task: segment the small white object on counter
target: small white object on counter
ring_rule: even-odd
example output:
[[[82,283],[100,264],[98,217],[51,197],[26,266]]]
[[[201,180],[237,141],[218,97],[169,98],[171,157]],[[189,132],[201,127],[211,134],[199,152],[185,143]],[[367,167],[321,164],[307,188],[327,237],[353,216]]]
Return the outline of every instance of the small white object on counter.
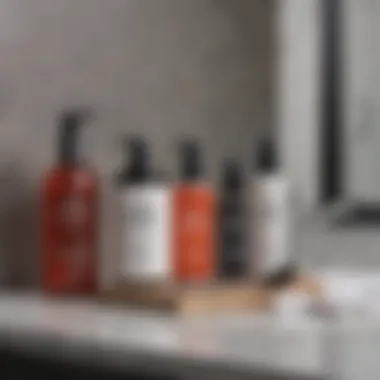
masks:
[[[320,281],[322,285],[325,302],[331,307],[339,318],[347,319],[351,319],[356,317],[361,318],[380,318],[380,273],[375,272],[341,271],[331,271],[323,273],[319,275]]]

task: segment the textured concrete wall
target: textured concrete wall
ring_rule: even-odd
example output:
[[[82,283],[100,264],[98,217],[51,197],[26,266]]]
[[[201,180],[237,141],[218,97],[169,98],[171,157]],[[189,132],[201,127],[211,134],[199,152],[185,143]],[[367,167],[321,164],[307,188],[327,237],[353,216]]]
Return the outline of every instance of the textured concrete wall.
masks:
[[[175,169],[174,139],[186,135],[197,135],[205,143],[209,173],[215,179],[221,156],[236,155],[247,161],[250,156],[255,133],[271,125],[272,103],[272,1],[264,0],[0,0],[0,178],[2,182],[0,212],[1,252],[8,260],[26,263],[14,275],[25,280],[25,271],[33,278],[35,271],[32,264],[37,262],[38,201],[38,186],[42,174],[55,159],[55,116],[65,106],[81,104],[96,109],[95,121],[85,132],[85,153],[98,169],[104,185],[101,237],[102,252],[109,258],[119,250],[119,224],[117,194],[110,181],[120,159],[118,140],[126,132],[140,132],[152,142],[156,164],[173,174]]]

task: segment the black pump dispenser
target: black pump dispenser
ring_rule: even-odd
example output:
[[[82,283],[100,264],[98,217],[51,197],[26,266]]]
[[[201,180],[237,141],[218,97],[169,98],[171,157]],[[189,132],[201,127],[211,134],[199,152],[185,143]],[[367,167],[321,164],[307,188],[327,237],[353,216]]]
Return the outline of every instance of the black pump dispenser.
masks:
[[[84,122],[86,118],[84,114],[80,112],[76,111],[68,111],[63,114],[60,121],[60,125],[59,146],[58,148],[59,152],[59,162],[64,165],[73,165],[77,164],[80,160],[79,154],[78,139],[78,133],[81,126]]]
[[[124,146],[126,165],[123,170],[121,179],[124,183],[126,181],[131,182],[142,181],[148,179],[150,175],[150,162],[148,148],[147,144],[142,138],[138,137],[134,137],[130,138],[126,138],[124,142]]]
[[[201,178],[203,174],[202,160],[200,151],[199,146],[197,142],[193,140],[182,142],[180,145],[180,175],[182,180],[186,181],[190,181],[197,180]]]
[[[276,172],[279,168],[278,152],[277,152],[275,144],[270,140],[268,139],[263,141],[259,147],[258,156],[257,166],[257,170],[262,173],[269,173]]]
[[[242,190],[243,184],[243,177],[241,169],[238,162],[231,160],[224,162],[222,177],[222,186],[225,191],[231,191],[238,192]]]

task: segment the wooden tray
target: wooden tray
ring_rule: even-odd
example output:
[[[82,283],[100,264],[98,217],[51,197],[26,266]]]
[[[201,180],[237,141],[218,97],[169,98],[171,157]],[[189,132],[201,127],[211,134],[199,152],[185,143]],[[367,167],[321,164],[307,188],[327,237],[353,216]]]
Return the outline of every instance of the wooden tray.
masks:
[[[259,311],[264,309],[268,306],[269,298],[268,292],[261,286],[255,283],[219,283],[204,285],[178,285],[166,283],[162,284],[120,284],[113,289],[104,292],[103,299],[106,301],[128,306],[170,311],[187,314],[197,313],[250,311],[255,310]]]

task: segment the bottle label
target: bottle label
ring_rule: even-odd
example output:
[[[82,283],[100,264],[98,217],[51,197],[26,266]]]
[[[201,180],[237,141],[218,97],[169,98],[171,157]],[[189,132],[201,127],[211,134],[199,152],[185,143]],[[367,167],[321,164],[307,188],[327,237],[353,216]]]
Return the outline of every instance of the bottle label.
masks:
[[[260,180],[255,184],[253,196],[255,200],[253,206],[253,240],[254,270],[261,275],[269,275],[277,271],[286,266],[290,259],[289,254],[289,240],[290,224],[288,188],[286,182],[280,177],[269,178]]]
[[[170,254],[169,250],[170,246],[170,237],[169,233],[170,225],[170,192],[165,186],[147,185],[142,186],[133,186],[126,190],[122,195],[122,204],[124,217],[123,238],[123,246],[121,268],[122,276],[130,280],[158,280],[167,278],[170,273]]]
[[[214,212],[213,199],[207,190],[201,189],[184,188],[177,190],[174,199],[174,245],[175,277],[181,281],[200,281],[207,280],[211,277],[214,267]]]
[[[95,246],[94,242],[96,230],[96,220],[94,199],[81,196],[60,194],[59,196],[52,198],[49,207],[50,212],[46,220],[47,229],[46,234],[47,238],[45,243],[49,252],[55,252],[47,257],[49,270],[49,276],[57,288],[69,290],[78,290],[95,283]]]
[[[233,196],[224,196],[221,201],[220,220],[220,250],[221,254],[220,261],[220,269],[222,275],[243,275],[244,273],[248,273],[246,258],[246,254],[245,227],[246,229],[244,206],[243,200],[239,197]]]

